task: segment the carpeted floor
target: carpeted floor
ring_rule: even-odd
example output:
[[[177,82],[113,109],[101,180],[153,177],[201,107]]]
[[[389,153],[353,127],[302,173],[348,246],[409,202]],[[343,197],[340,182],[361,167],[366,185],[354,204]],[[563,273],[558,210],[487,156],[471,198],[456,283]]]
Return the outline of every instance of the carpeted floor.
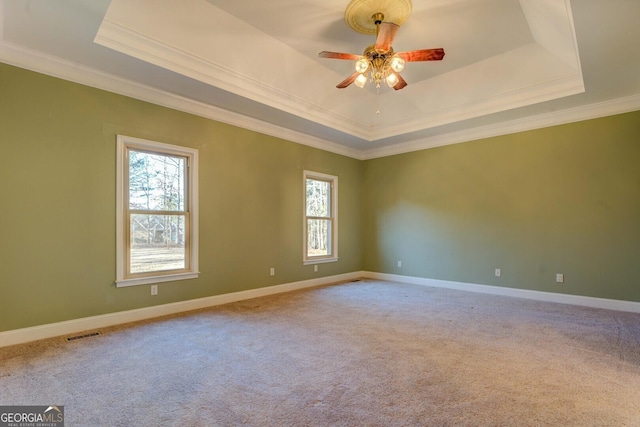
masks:
[[[102,330],[102,335],[71,341],[60,338],[0,349],[0,405],[65,405],[66,426],[552,426],[640,426],[640,315],[388,282],[363,280],[250,300],[181,315]]]

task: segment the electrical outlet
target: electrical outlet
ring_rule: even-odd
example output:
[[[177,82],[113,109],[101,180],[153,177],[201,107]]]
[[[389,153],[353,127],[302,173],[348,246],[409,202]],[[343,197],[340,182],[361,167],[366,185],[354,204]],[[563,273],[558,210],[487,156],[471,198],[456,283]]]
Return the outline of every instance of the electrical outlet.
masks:
[[[151,285],[151,291],[150,291],[152,296],[154,296],[158,295],[158,285]]]
[[[495,271],[495,276],[497,277],[501,277],[501,270],[500,268],[496,268]]]
[[[314,265],[314,272],[318,272],[318,265]]]
[[[563,283],[564,281],[564,274],[559,273],[557,274],[556,275],[556,282],[559,283]]]
[[[402,266],[402,261],[398,260],[397,263],[397,265],[400,269]]]
[[[275,268],[271,267],[273,268],[270,268],[270,276],[275,276]]]

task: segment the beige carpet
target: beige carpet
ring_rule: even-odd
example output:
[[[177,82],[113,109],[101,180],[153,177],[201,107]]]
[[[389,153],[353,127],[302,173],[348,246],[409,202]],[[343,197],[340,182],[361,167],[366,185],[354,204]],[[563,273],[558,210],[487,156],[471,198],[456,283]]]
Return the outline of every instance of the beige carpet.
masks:
[[[634,426],[640,426],[640,315],[387,282],[365,280],[235,303],[206,310],[101,331],[102,335],[68,342],[60,338],[0,349],[0,405],[65,405],[66,426]]]

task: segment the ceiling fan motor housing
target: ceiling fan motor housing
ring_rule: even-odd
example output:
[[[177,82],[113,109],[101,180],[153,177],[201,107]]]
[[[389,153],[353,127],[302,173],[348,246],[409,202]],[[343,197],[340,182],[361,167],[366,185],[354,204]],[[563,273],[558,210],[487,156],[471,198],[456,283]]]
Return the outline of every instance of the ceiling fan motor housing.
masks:
[[[378,83],[389,75],[391,71],[390,58],[393,57],[394,53],[393,49],[390,49],[386,52],[380,52],[375,49],[374,44],[366,48],[362,56],[368,59],[370,65],[371,77],[374,82]]]

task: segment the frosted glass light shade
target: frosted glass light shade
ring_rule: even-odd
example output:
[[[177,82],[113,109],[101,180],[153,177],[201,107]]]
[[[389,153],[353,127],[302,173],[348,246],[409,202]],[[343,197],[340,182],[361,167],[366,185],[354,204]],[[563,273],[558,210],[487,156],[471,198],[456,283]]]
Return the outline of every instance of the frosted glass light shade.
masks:
[[[394,71],[399,72],[403,70],[405,65],[405,61],[401,58],[397,57],[393,57],[391,61],[391,67]]]
[[[365,59],[359,59],[355,64],[355,68],[357,72],[362,73],[366,72],[369,66],[369,61]]]
[[[389,76],[387,76],[386,81],[389,87],[391,87],[395,86],[398,82],[399,81],[397,76],[395,75],[397,74],[389,74]]]

